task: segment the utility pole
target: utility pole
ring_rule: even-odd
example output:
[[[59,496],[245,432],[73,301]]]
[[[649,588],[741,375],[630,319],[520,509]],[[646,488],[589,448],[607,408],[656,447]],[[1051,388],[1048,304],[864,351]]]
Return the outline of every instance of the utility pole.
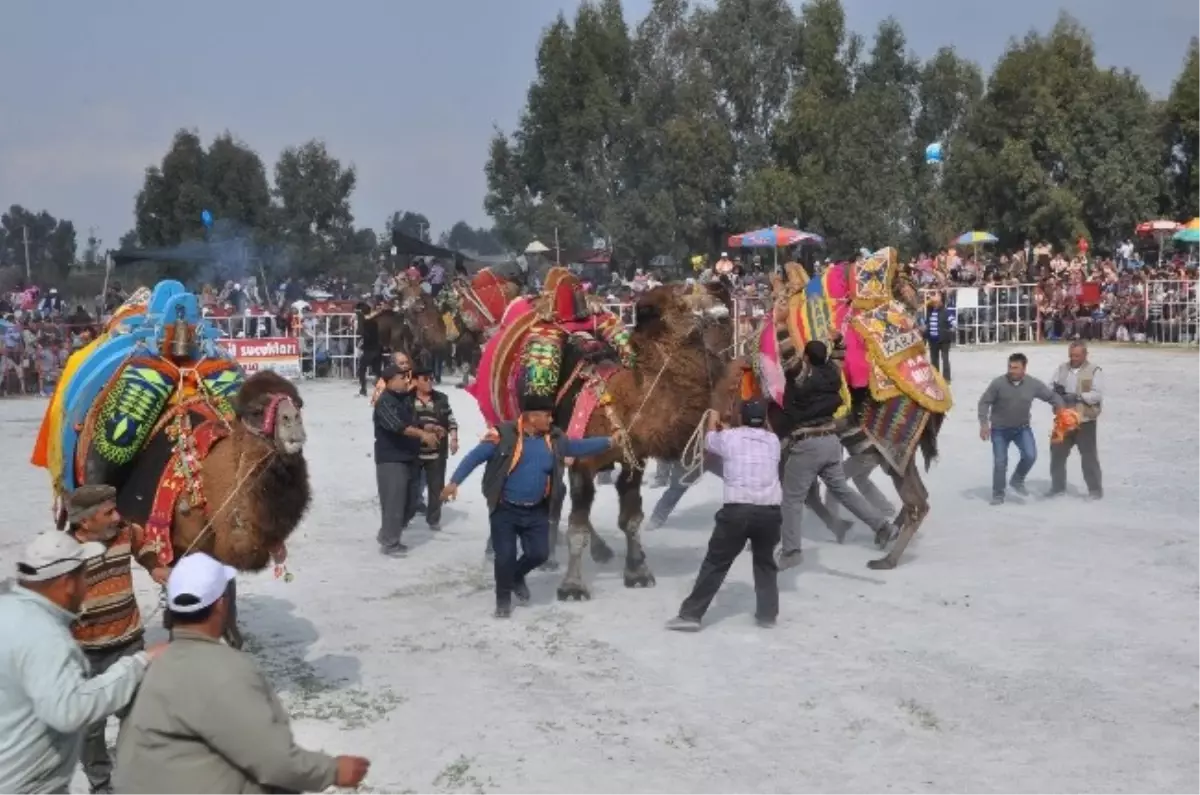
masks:
[[[29,247],[28,229],[27,226],[23,226],[23,236],[25,260],[25,264],[26,286],[28,287],[31,280],[31,269]]]

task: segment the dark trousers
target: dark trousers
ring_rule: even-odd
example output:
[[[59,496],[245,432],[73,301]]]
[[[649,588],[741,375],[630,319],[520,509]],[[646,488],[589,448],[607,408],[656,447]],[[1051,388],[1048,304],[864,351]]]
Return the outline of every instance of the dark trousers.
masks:
[[[938,370],[948,383],[951,379],[950,348],[950,340],[929,340],[927,344],[929,353],[930,361],[933,367]]]
[[[105,736],[107,717],[89,725],[86,730],[83,743],[81,757],[82,765],[92,791],[104,790],[110,787],[113,763],[108,751]],[[104,673],[115,663],[121,659],[144,649],[144,640],[140,637],[128,644],[110,648],[84,651],[90,667],[90,676],[95,677]],[[132,707],[132,701],[115,713],[115,717],[123,724]]]
[[[1067,460],[1073,447],[1077,447],[1080,455],[1083,478],[1090,494],[1102,494],[1102,472],[1098,457],[1097,432],[1097,421],[1081,422],[1078,428],[1067,433],[1062,443],[1051,445],[1051,456],[1050,467],[1052,492],[1060,492],[1065,490],[1067,481],[1066,468]]]
[[[411,520],[418,495],[419,481],[416,471],[416,462],[376,463],[377,486],[381,509],[382,522],[377,540],[384,548],[392,548],[400,545],[402,532]]]
[[[426,506],[425,515],[427,523],[432,527],[440,526],[442,505],[441,492],[444,486],[447,460],[444,455],[434,459],[417,460],[412,477],[417,481],[417,498],[413,500],[408,508],[410,522],[415,515],[422,491],[426,491]]]
[[[751,544],[754,582],[756,598],[756,617],[763,619],[776,619],[778,611],[777,565],[773,553],[781,538],[782,514],[780,506],[763,506],[729,502],[716,513],[716,524],[708,545],[708,549],[692,592],[683,602],[679,613],[681,617],[698,620],[702,618],[723,582],[732,564],[744,548],[748,539]]]
[[[494,565],[496,600],[498,605],[510,605],[514,585],[523,584],[527,574],[546,562],[549,552],[549,501],[544,501],[534,506],[524,506],[501,502],[490,516],[491,539],[494,552]],[[518,560],[517,549],[518,539],[521,546],[521,555]]]

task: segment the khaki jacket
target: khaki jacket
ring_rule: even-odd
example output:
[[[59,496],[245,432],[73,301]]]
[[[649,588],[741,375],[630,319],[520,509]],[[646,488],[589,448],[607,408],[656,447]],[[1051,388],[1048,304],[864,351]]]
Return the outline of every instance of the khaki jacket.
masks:
[[[259,793],[271,791],[319,792],[334,784],[337,760],[327,755],[298,748],[294,741],[287,712],[250,656],[196,633],[177,627],[171,644],[149,669],[119,739],[114,786],[119,793]]]

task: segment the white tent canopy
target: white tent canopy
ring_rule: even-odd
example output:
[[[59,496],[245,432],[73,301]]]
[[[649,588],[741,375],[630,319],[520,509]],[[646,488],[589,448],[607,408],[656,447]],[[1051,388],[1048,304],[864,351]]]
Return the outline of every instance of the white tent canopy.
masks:
[[[550,249],[539,241],[535,239],[530,243],[528,245],[524,251],[525,254],[542,254],[550,251]]]

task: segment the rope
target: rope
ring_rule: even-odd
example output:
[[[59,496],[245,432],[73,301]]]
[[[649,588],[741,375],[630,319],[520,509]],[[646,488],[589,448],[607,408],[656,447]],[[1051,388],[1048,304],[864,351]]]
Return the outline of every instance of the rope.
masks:
[[[705,439],[709,412],[705,411],[684,448],[679,463],[683,470],[683,475],[680,481],[681,485],[690,485],[696,482],[703,472],[705,445]]]
[[[234,487],[221,505],[214,511],[210,513],[210,517],[202,529],[188,546],[180,558],[187,556],[212,528],[216,516],[223,511],[238,494],[245,483],[254,472],[258,465],[272,455],[272,451],[268,449],[265,453],[258,458],[250,468],[235,481]],[[160,586],[160,598],[158,603],[152,611],[143,619],[143,623],[147,623],[165,608],[165,586]],[[239,469],[245,458],[244,453],[239,460]]]

